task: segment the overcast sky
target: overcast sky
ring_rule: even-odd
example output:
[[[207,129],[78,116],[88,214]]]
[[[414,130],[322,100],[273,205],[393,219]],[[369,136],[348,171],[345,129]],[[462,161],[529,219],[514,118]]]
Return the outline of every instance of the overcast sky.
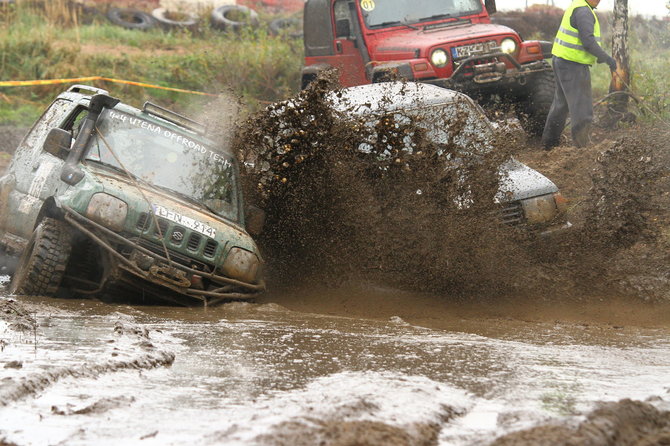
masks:
[[[666,7],[667,0],[628,0],[629,10],[630,14],[654,15],[658,17],[662,17],[668,15],[668,10]],[[514,9],[523,9],[526,5],[539,4],[552,4],[552,0],[498,0],[496,1],[499,10]],[[597,10],[610,11],[613,9],[614,0],[602,0]],[[571,3],[571,0],[553,0],[555,5],[564,9]]]

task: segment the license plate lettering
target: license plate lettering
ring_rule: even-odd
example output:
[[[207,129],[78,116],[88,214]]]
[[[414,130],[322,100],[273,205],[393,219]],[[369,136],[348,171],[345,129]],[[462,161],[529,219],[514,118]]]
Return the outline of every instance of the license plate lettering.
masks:
[[[159,205],[153,205],[155,215],[159,216],[166,219],[212,238],[216,237],[216,230],[208,225],[204,223],[178,213]]]

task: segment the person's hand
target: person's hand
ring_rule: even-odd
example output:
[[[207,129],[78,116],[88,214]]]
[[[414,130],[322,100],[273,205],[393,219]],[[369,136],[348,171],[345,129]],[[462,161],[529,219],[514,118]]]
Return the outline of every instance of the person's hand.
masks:
[[[606,61],[606,63],[609,67],[612,72],[616,71],[617,69],[617,63],[615,59],[611,57],[609,57]]]

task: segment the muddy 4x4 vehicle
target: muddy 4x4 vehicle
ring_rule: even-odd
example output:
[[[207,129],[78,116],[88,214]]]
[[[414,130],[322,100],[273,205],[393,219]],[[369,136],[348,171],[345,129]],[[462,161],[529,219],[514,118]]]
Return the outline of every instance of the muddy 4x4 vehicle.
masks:
[[[415,154],[435,160],[436,166],[444,165],[444,178],[452,178],[446,172],[455,172],[464,193],[453,199],[459,208],[467,207],[472,204],[471,192],[477,181],[491,181],[490,175],[495,175],[497,190],[492,198],[498,210],[501,223],[521,228],[545,238],[560,235],[573,226],[567,219],[567,201],[553,182],[546,176],[513,158],[495,155],[498,136],[506,133],[506,129],[498,129],[488,120],[481,107],[465,94],[428,84],[408,82],[385,82],[339,89],[326,94],[326,102],[340,126],[339,132],[346,128],[348,133],[345,144],[354,144],[362,157],[368,157],[383,170],[388,170],[388,164],[402,165]],[[264,155],[274,157],[289,153],[284,150],[297,135],[307,133],[319,116],[295,112],[303,107],[299,101],[289,100],[270,105],[269,112],[280,124],[272,144],[275,148]],[[477,164],[486,163],[487,156],[494,162],[493,171],[484,178],[468,178],[468,170]],[[271,170],[267,170],[270,160],[249,159],[244,165],[262,175],[275,175]],[[330,146],[319,146],[319,141],[312,141],[310,147],[314,150],[321,150]],[[289,156],[305,159],[310,153],[296,154],[292,149]]]
[[[262,259],[256,245],[246,230],[237,160],[233,155],[219,150],[216,144],[203,136],[205,128],[196,122],[150,103],[140,110],[120,102],[103,90],[77,85],[60,94],[19,144],[5,177],[0,178],[0,249],[11,255],[21,255],[10,285],[11,294],[54,295],[63,288],[77,295],[95,295],[117,286],[135,291],[141,296],[151,296],[180,303],[213,303],[228,299],[250,298],[264,290]],[[249,232],[260,231],[262,212],[255,210]]]
[[[419,2],[404,0],[306,0],[304,12],[304,34],[305,66],[302,71],[302,87],[306,87],[320,71],[334,68],[338,69],[342,86],[347,87],[399,78],[419,82],[424,82],[464,92],[473,97],[485,101],[501,99],[506,103],[512,103],[524,129],[531,135],[541,135],[554,94],[554,77],[551,67],[544,59],[550,56],[551,42],[525,41],[511,28],[491,23],[490,15],[496,11],[495,0],[470,0],[423,0]]]

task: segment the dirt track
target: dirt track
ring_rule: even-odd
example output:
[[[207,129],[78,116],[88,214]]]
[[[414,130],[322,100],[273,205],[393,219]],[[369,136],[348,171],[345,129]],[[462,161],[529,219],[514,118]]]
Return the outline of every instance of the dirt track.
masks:
[[[461,323],[460,329],[491,337],[507,321],[524,325],[523,321],[556,322],[558,327],[581,327],[601,333],[605,338],[618,339],[621,327],[667,327],[670,322],[670,280],[668,275],[670,188],[667,166],[670,141],[670,130],[641,126],[600,134],[594,146],[584,151],[565,146],[548,153],[532,149],[518,149],[515,156],[553,179],[571,201],[570,219],[575,225],[576,235],[557,251],[540,253],[538,267],[525,272],[534,275],[531,287],[522,286],[500,295],[476,293],[467,294],[371,292],[368,285],[346,290],[338,288],[312,290],[293,286],[280,287],[259,303],[277,302],[292,311],[369,319],[397,321],[438,330],[452,330]],[[665,394],[653,400],[609,402],[585,414],[583,421],[538,423],[536,427],[510,433],[494,441],[493,445],[641,445],[664,444],[670,439],[670,416]],[[255,438],[263,444],[310,444],[314,438],[322,438],[327,445],[344,445],[354,438],[363,444],[378,445],[438,444],[438,429],[430,423],[401,428],[391,423],[321,418],[289,421],[273,426],[272,435]],[[36,375],[10,386],[2,386],[3,396],[43,391],[61,377],[54,375]],[[13,303],[11,311],[4,311],[10,322],[29,330],[34,321]],[[24,130],[2,129],[4,148],[14,147]],[[117,366],[110,362],[93,369],[82,369],[81,379],[90,379]],[[159,352],[161,357],[141,358],[150,368],[171,363],[173,356]],[[99,399],[113,408],[133,407],[134,399]],[[596,232],[588,233],[595,210],[608,219]],[[54,413],[75,416],[80,408],[58,405]],[[375,412],[374,407],[361,406],[356,413]],[[130,360],[116,368],[139,367]],[[62,370],[61,375],[78,375],[78,371]],[[604,248],[602,253],[591,251],[598,244]],[[228,434],[219,432],[213,438],[225,439]],[[633,179],[625,175],[627,171],[634,172]],[[48,383],[44,388],[34,383]]]

